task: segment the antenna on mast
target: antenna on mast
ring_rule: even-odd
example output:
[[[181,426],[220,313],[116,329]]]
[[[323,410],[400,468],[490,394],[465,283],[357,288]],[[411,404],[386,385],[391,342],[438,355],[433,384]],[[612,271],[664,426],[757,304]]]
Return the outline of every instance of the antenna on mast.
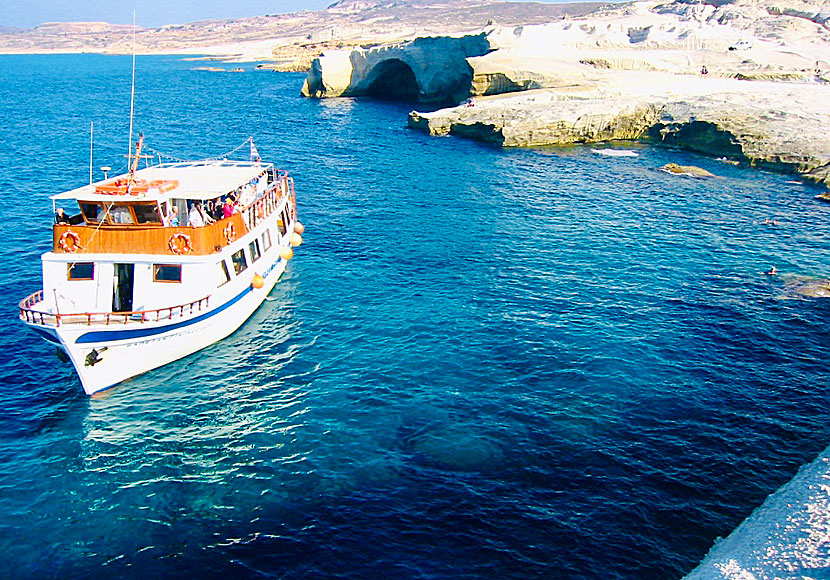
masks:
[[[94,121],[91,121],[90,126],[90,151],[89,172],[89,176],[90,186],[93,182],[93,145],[94,125]]]
[[[131,99],[130,106],[129,138],[128,143],[128,155],[127,153],[128,165],[132,150],[133,119],[134,113],[135,79],[135,73],[136,51],[135,43],[136,35],[135,10],[133,12],[133,34],[132,67]]]

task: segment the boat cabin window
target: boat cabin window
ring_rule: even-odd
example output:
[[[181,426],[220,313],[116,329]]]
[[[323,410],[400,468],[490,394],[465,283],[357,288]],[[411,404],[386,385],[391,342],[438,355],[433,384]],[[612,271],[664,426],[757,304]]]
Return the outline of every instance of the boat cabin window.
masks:
[[[221,286],[230,281],[230,276],[228,268],[225,261],[223,260],[217,264],[218,270],[218,274],[217,287]]]
[[[281,235],[285,235],[287,230],[286,229],[286,221],[284,215],[284,211],[279,217],[277,224]]]
[[[154,278],[154,282],[165,282],[180,283],[182,279],[181,265],[161,264],[154,264],[153,268]]]
[[[67,280],[94,280],[94,263],[88,262],[83,263],[71,263],[67,264]]]
[[[135,217],[136,224],[162,224],[158,206],[156,203],[139,203],[132,206]]]
[[[79,202],[79,205],[86,221],[92,223],[96,223],[100,222],[103,215],[103,209],[101,205],[96,203],[83,202]]]
[[[251,261],[252,263],[259,259],[261,255],[259,243],[259,239],[254,239],[249,245],[249,249],[251,257]]]
[[[116,224],[134,224],[133,218],[128,205],[113,205],[108,212],[111,223]]]
[[[244,271],[247,267],[246,259],[244,253],[244,249],[240,249],[240,250],[232,255],[232,260],[234,267],[235,272],[237,275]]]
[[[266,229],[262,235],[263,247],[263,251],[268,251],[272,245],[271,237],[270,233],[270,229]]]

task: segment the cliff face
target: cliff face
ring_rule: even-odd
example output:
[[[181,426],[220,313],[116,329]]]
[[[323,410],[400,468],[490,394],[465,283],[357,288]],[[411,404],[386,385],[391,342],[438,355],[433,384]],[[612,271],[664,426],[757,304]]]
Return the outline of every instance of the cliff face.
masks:
[[[830,125],[830,108],[821,105],[830,97],[829,87],[822,85],[794,85],[789,83],[753,82],[730,79],[686,79],[685,87],[673,77],[659,73],[640,73],[633,87],[620,81],[609,86],[577,91],[571,88],[547,89],[476,99],[474,106],[462,105],[429,113],[410,112],[409,127],[436,135],[451,134],[480,140],[504,146],[559,145],[617,140],[644,139],[662,145],[685,148],[715,156],[722,156],[772,170],[797,174],[808,180],[830,186],[830,136],[824,128]],[[650,88],[646,95],[641,89],[642,85]]]
[[[411,112],[409,126],[435,135],[452,134],[505,146],[561,145],[637,138],[739,160],[755,166],[799,174],[806,179],[830,185],[830,108],[822,104],[830,102],[830,35],[827,4],[803,0],[715,0],[711,3],[684,1],[661,3],[652,1],[608,6],[584,17],[564,19],[540,25],[491,27],[482,35],[459,38],[429,38],[348,52],[326,53],[315,61],[302,92],[310,96],[369,96],[427,102],[460,101],[470,95],[477,96],[475,106],[461,105],[430,113]]]
[[[525,95],[475,102],[473,106],[464,105],[431,113],[410,112],[409,126],[436,135],[459,135],[504,146],[563,145],[624,139],[628,140],[641,138],[659,119],[659,108],[645,99],[634,97],[618,98],[611,101],[596,98],[590,99],[549,91],[535,91]]]
[[[429,113],[411,112],[409,126],[435,134],[454,134],[506,146],[555,145],[638,138],[742,161],[752,165],[797,174],[810,180],[830,186],[830,138],[825,130],[830,119],[830,71],[826,59],[830,49],[826,6],[817,2],[746,0],[714,4],[641,2],[600,11],[590,16],[537,26],[492,29],[487,36],[494,51],[468,60],[473,71],[471,93],[478,96],[474,106],[460,106]]]

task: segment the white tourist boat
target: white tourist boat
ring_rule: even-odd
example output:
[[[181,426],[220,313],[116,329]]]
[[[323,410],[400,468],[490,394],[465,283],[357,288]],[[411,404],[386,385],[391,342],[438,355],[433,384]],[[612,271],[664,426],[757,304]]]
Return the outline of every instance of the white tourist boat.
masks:
[[[74,366],[86,393],[91,395],[131,377],[189,355],[231,334],[254,313],[280,278],[293,254],[292,246],[302,244],[302,226],[297,220],[293,180],[287,173],[259,160],[245,161],[214,160],[165,163],[138,169],[142,142],[140,138],[128,173],[52,196],[55,204],[78,211],[72,216],[60,213],[53,228],[53,249],[42,255],[43,289],[20,301],[20,319],[39,335],[65,353]],[[203,208],[236,197],[235,211],[209,216]]]

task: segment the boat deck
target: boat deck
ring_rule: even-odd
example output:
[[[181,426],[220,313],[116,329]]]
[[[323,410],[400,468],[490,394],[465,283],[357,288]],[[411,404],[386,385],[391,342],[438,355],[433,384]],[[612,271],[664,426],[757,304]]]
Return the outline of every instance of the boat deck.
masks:
[[[188,303],[150,310],[119,312],[109,312],[59,313],[44,300],[42,289],[22,300],[19,305],[20,319],[26,322],[43,326],[82,325],[90,326],[97,325],[105,326],[114,325],[139,325],[151,322],[159,322],[177,319],[183,319],[208,311],[210,307],[210,295]]]

